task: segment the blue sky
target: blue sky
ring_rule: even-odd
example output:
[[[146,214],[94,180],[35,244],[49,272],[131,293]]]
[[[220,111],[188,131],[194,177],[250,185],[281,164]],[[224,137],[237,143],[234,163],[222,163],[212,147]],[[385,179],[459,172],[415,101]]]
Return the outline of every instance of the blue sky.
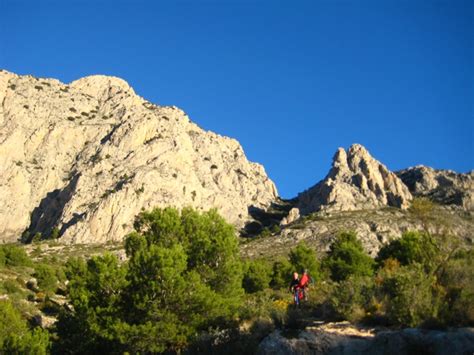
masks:
[[[180,106],[201,127],[239,139],[250,160],[262,163],[284,197],[291,197],[325,177],[335,150],[358,142],[365,145],[373,155],[393,170],[420,164],[463,172],[474,169],[474,0],[374,1],[315,0],[309,1],[139,1],[77,1],[47,1],[0,0],[0,68],[22,74],[58,78],[65,83],[90,74],[104,74],[122,77],[130,83],[138,94],[157,104]]]

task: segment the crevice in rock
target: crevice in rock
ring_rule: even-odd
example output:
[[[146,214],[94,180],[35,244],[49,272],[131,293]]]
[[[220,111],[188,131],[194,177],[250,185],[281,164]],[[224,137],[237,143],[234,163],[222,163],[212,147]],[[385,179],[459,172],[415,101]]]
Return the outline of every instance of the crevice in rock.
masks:
[[[291,209],[296,206],[296,200],[284,200],[282,199],[271,203],[269,207],[265,209],[259,207],[253,206],[248,207],[248,213],[254,219],[246,224],[241,232],[242,237],[252,237],[257,235],[262,232],[264,228],[272,228],[274,225],[279,226],[283,218],[287,217]]]
[[[121,125],[122,124],[118,124],[113,126],[111,131],[106,134],[100,141],[101,146],[102,145],[106,143],[110,140],[112,136]]]
[[[53,228],[58,225],[66,204],[71,200],[75,191],[80,175],[76,173],[72,177],[67,185],[62,189],[56,189],[47,193],[45,197],[41,200],[39,205],[32,211],[30,224],[26,231],[29,236],[33,236],[37,233],[41,233],[43,236],[47,236],[51,234]],[[65,229],[63,225],[60,231],[60,236],[64,233]]]

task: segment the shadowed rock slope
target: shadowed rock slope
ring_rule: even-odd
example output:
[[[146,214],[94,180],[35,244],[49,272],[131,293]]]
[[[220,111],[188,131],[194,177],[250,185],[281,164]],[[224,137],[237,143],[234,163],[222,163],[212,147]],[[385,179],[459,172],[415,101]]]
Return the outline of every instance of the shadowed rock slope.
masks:
[[[455,172],[448,170],[436,170],[432,168],[423,166],[417,166],[396,172],[397,176],[404,182],[414,196],[421,197],[426,197],[440,204],[458,206],[466,210],[474,210],[474,170],[464,174]]]
[[[99,243],[111,240],[119,241],[130,231],[133,220],[140,211],[158,206],[191,206],[202,209],[217,208],[222,215],[238,227],[242,227],[249,218],[248,207],[264,208],[277,198],[276,188],[261,165],[247,161],[239,142],[202,129],[192,122],[183,111],[175,107],[157,106],[139,97],[125,81],[115,77],[93,76],[83,78],[67,85],[53,79],[41,79],[0,71],[0,238],[3,242],[16,240],[26,229],[31,234],[39,232],[47,236],[55,226],[59,230],[62,241],[72,243]]]

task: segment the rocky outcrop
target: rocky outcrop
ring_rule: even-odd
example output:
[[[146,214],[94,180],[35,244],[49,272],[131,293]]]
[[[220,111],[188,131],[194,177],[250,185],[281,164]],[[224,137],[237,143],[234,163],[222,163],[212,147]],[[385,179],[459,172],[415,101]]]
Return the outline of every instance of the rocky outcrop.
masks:
[[[308,190],[298,195],[298,206],[303,215],[321,210],[332,211],[346,211],[362,209],[372,209],[387,206],[397,207],[403,209],[407,208],[412,197],[411,193],[399,178],[382,164],[373,158],[365,148],[358,144],[354,144],[346,151],[340,147],[333,159],[332,167],[326,178]]]
[[[321,254],[328,251],[336,236],[342,231],[350,230],[355,231],[365,250],[372,256],[376,256],[381,247],[393,239],[398,238],[405,232],[413,230],[422,230],[426,229],[433,234],[454,236],[468,245],[472,245],[473,240],[474,221],[470,215],[461,210],[448,208],[443,206],[437,206],[430,216],[429,222],[425,223],[409,210],[403,210],[396,208],[388,208],[368,210],[325,212],[321,212],[305,216],[282,228],[279,233],[263,238],[258,238],[249,243],[241,244],[241,253],[246,257],[254,258],[263,256],[268,257],[280,255],[287,255],[289,250],[303,241]]]
[[[280,223],[280,226],[284,226],[292,223],[300,218],[300,213],[298,208],[291,208],[287,216],[282,219]]]
[[[192,122],[183,111],[175,107],[157,106],[136,95],[131,87],[119,78],[103,76],[89,76],[66,85],[56,80],[20,76],[1,70],[0,82],[0,240],[4,242],[16,240],[26,228],[32,234],[39,232],[48,235],[57,227],[62,241],[72,243],[97,243],[121,239],[131,230],[134,218],[141,210],[161,206],[193,206],[200,209],[216,208],[229,221],[240,227],[249,219],[248,207],[266,208],[276,197],[278,192],[260,164],[248,162],[238,141],[202,129]]]
[[[410,328],[399,330],[387,330],[379,331],[373,330],[365,331],[352,326],[345,321],[341,324],[331,324],[315,327],[309,327],[301,332],[296,336],[286,336],[281,330],[276,330],[268,336],[260,343],[257,354],[262,355],[270,354],[275,355],[279,354],[283,355],[324,354],[391,354],[413,354],[417,353],[432,354],[471,354],[474,350],[474,328],[462,328],[445,331],[429,330]]]
[[[423,166],[417,166],[396,172],[397,176],[403,181],[413,195],[419,197],[426,197],[437,203],[445,205],[452,205],[459,206],[466,210],[474,210],[474,170],[464,174],[455,172],[448,170],[436,170],[432,168]]]

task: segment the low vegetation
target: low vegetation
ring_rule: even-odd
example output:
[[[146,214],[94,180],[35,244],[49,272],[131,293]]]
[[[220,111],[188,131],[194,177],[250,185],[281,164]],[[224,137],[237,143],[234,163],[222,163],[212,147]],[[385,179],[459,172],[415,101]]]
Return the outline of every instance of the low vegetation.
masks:
[[[221,352],[253,352],[263,337],[277,327],[290,337],[292,332],[304,326],[309,319],[344,320],[396,327],[425,327],[474,326],[474,253],[445,235],[432,235],[425,231],[409,231],[385,245],[374,260],[366,253],[354,232],[344,231],[338,234],[327,253],[319,255],[305,243],[296,244],[284,257],[241,260],[233,228],[214,211],[201,213],[191,209],[178,210],[166,208],[142,212],[134,222],[134,231],[126,237],[124,247],[128,259],[122,261],[113,253],[116,246],[105,248],[89,246],[80,252],[56,244],[53,239],[22,247],[15,245],[0,246],[0,266],[2,270],[0,284],[0,348],[2,353],[102,353]],[[298,308],[293,304],[289,286],[292,273],[307,270],[312,280],[306,299]],[[57,322],[49,327],[37,321],[38,315],[53,317]],[[47,257],[46,250],[55,252]]]

